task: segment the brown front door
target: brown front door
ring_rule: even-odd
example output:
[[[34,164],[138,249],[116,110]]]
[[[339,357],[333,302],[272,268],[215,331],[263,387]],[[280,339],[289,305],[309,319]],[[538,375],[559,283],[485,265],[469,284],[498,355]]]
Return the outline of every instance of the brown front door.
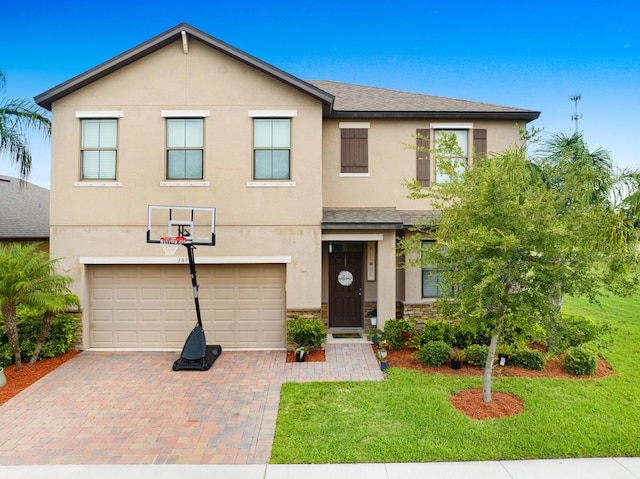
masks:
[[[329,258],[329,327],[358,328],[363,327],[363,311],[362,270],[363,264],[361,252],[344,252],[340,253],[330,253]]]

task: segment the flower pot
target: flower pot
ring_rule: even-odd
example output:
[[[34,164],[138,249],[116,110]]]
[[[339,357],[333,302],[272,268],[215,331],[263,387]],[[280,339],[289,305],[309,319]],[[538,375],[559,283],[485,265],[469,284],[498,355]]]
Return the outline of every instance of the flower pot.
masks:
[[[380,349],[379,348],[378,353],[380,359],[385,359],[387,356],[387,351],[384,349]]]
[[[6,385],[6,378],[3,367],[0,367],[0,387],[2,387]]]
[[[451,359],[451,369],[457,370],[462,368],[462,360],[458,359]]]
[[[306,352],[304,351],[300,351],[296,350],[295,353],[295,358],[296,362],[304,362],[306,357]]]
[[[383,371],[387,370],[389,367],[389,362],[384,360],[381,360],[380,363],[380,369]]]

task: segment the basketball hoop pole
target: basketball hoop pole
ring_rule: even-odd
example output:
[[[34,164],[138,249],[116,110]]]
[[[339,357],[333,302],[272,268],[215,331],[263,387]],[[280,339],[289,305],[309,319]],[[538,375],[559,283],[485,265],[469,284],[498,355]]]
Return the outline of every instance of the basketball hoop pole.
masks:
[[[183,243],[187,250],[189,262],[194,298],[195,305],[197,317],[197,322],[198,326],[202,327],[201,313],[200,310],[198,294],[199,285],[197,283],[196,269],[195,262],[194,254],[195,246],[189,242]]]

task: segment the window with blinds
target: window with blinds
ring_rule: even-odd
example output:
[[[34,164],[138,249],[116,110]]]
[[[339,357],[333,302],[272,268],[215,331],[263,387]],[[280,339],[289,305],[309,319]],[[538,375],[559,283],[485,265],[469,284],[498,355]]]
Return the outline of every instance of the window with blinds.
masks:
[[[81,178],[95,180],[115,180],[117,168],[117,119],[81,119]]]

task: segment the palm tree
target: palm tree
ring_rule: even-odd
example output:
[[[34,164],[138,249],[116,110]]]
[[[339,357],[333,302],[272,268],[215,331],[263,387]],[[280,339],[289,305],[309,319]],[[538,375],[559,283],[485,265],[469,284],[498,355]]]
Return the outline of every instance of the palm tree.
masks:
[[[33,129],[42,133],[48,138],[51,132],[51,120],[46,116],[46,112],[28,100],[0,98],[0,154],[8,153],[10,161],[18,165],[21,179],[27,179],[31,169],[32,157],[26,135],[27,129]],[[0,70],[0,93],[4,92],[6,84],[6,77]]]
[[[593,253],[602,257],[603,265],[602,272],[612,278],[607,283],[608,287],[619,292],[634,287],[638,279],[629,273],[626,266],[621,268],[622,264],[631,264],[638,260],[635,248],[638,238],[640,222],[640,171],[636,170],[617,172],[613,166],[609,152],[601,148],[590,152],[580,132],[569,136],[557,133],[544,143],[533,158],[534,169],[542,175],[543,181],[554,191],[559,214],[570,214],[575,208],[586,208],[584,212],[600,210],[610,211],[610,222],[605,225],[598,225],[592,239]],[[550,287],[549,299],[560,312],[565,292],[563,285],[560,281]]]
[[[71,298],[71,292],[68,287],[72,281],[70,277],[56,274],[54,268],[57,261],[49,259],[48,253],[38,250],[38,245],[34,243],[23,246],[17,243],[0,244],[0,307],[4,320],[7,337],[14,354],[16,370],[20,370],[22,366],[18,333],[16,306],[21,304],[51,312],[60,311],[67,302],[77,304],[77,298]]]

